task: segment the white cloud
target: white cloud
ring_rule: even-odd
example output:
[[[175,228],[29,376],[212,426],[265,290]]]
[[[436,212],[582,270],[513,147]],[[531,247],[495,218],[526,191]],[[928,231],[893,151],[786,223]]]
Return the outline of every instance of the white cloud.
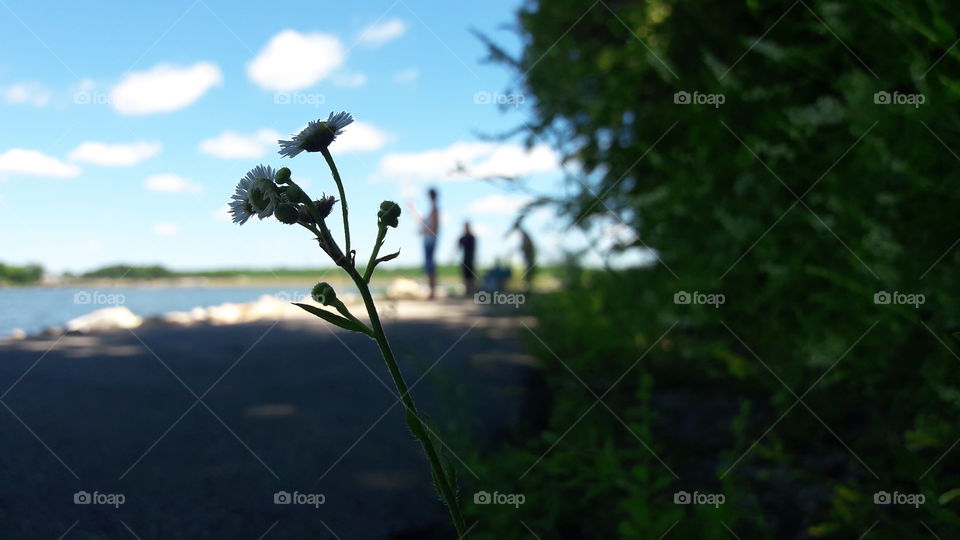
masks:
[[[333,83],[339,86],[348,87],[358,87],[364,85],[367,81],[367,77],[362,73],[356,72],[358,73],[339,73],[333,76]]]
[[[467,180],[478,177],[515,177],[553,171],[559,168],[559,159],[556,153],[546,145],[538,145],[527,151],[524,147],[514,144],[498,144],[490,142],[457,142],[445,148],[413,153],[389,153],[381,159],[378,170],[374,174],[374,179],[437,181]]]
[[[0,154],[0,177],[8,174],[44,177],[65,178],[75,177],[81,173],[81,169],[75,165],[66,163],[54,157],[46,155],[39,151],[14,148]]]
[[[410,68],[397,72],[394,76],[394,82],[404,84],[413,82],[418,79],[420,73],[417,68]]]
[[[228,204],[224,204],[223,206],[216,210],[211,213],[212,217],[217,221],[228,222],[232,220],[232,217],[230,213],[230,207]]]
[[[356,152],[373,151],[381,149],[387,142],[388,138],[387,134],[373,125],[358,121],[346,127],[343,134],[337,137],[335,144],[334,142],[335,151],[342,153],[351,152]]]
[[[556,170],[560,168],[560,161],[558,155],[547,145],[541,144],[533,147],[529,150],[519,145],[498,145],[494,151],[480,162],[467,167],[467,171],[474,176],[485,177],[505,177],[510,178],[529,175]]]
[[[179,230],[178,226],[171,223],[161,222],[153,225],[153,231],[155,235],[162,236],[173,236],[177,234]]]
[[[276,91],[291,91],[309,87],[328,76],[344,63],[345,49],[339,38],[333,35],[321,33],[302,34],[293,30],[284,30],[273,37],[254,59],[247,64],[247,73],[250,79],[264,89]]]
[[[200,185],[178,175],[169,173],[150,175],[145,181],[145,185],[148,190],[153,191],[171,193],[199,193],[202,189]]]
[[[393,19],[383,23],[370,25],[364,29],[358,39],[359,42],[369,45],[376,46],[382,45],[403,35],[407,29],[406,25],[401,19]]]
[[[7,87],[3,91],[3,97],[7,104],[28,104],[37,107],[44,107],[49,104],[53,95],[51,91],[38,82],[24,82],[20,83],[16,83]]]
[[[524,196],[497,194],[493,194],[473,201],[466,207],[469,214],[496,214],[513,215],[532,200],[529,196]]]
[[[249,159],[262,157],[272,147],[276,147],[280,134],[274,130],[264,128],[253,133],[243,134],[232,131],[225,131],[216,137],[204,140],[200,146],[200,152],[223,159],[237,159],[242,158]]]
[[[103,166],[131,166],[143,161],[160,153],[162,149],[161,143],[139,141],[134,143],[122,144],[111,144],[89,141],[81,144],[71,151],[68,157],[71,161],[90,163]]]
[[[302,176],[301,177],[298,173],[295,178],[296,183],[303,189],[308,189],[313,186],[313,181],[310,177]]]
[[[494,232],[493,228],[488,225],[484,223],[480,223],[471,221],[471,231],[473,235],[479,238],[494,238]]]
[[[127,74],[112,90],[109,100],[114,109],[124,115],[139,115],[169,112],[181,109],[192,104],[211,88],[222,84],[223,78],[220,68],[216,64],[209,62],[198,62],[188,67],[181,67],[171,64],[160,64],[146,71]]]
[[[492,143],[478,142],[457,142],[446,148],[413,153],[389,153],[381,159],[376,176],[387,178],[394,178],[428,180],[435,180],[465,178],[463,174],[457,172],[458,164],[475,161],[484,155],[490,153],[496,145]]]

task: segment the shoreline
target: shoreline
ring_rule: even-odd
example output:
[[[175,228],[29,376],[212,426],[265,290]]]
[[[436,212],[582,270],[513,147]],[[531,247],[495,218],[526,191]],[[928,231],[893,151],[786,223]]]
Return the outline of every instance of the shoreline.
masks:
[[[320,273],[312,277],[279,276],[275,277],[233,277],[229,278],[211,277],[190,277],[143,279],[121,279],[103,278],[48,282],[40,282],[29,284],[0,284],[0,290],[81,288],[86,287],[119,288],[184,288],[197,287],[240,288],[254,286],[291,285],[311,287],[319,281],[327,281],[333,284],[353,284],[348,277],[337,274],[328,275]],[[370,282],[382,286],[398,279],[416,279],[403,277],[386,277],[378,279],[376,277]],[[452,284],[459,281],[451,278],[447,279],[439,278],[438,284]]]
[[[112,305],[91,305],[91,310],[68,320],[62,325],[51,324],[29,332],[15,326],[7,336],[0,335],[0,343],[56,337],[66,334],[84,334],[121,329],[134,329],[142,326],[167,325],[186,327],[203,324],[218,326],[275,320],[308,320],[316,317],[291,304],[295,302],[318,306],[309,295],[309,287],[297,284],[296,291],[275,291],[262,294],[255,300],[244,302],[223,302],[204,305],[200,304],[184,309],[153,312],[135,312],[122,302]],[[445,318],[443,310],[431,309],[431,303],[426,302],[427,291],[425,285],[412,279],[398,278],[387,283],[385,279],[373,287],[375,299],[382,307],[395,311],[399,301],[425,304],[419,309],[412,309],[408,304],[403,311],[421,315],[425,312],[436,318]],[[349,280],[330,280],[339,291],[338,296],[356,316],[367,319],[360,295],[347,286]],[[442,300],[459,297],[454,283],[439,283],[438,298]],[[174,287],[153,283],[152,286],[126,287],[140,289],[161,289]],[[257,284],[236,284],[237,288],[253,287]],[[47,289],[72,289],[78,287],[41,287]],[[191,285],[181,284],[181,288],[190,289]],[[124,287],[106,287],[102,289],[120,289]],[[471,299],[463,298],[464,303],[471,303]],[[281,285],[276,281],[271,281],[270,285]]]

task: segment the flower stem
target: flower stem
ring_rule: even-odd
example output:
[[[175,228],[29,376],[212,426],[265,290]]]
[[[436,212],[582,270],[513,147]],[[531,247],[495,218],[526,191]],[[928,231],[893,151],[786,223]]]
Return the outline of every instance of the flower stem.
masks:
[[[347,271],[355,283],[362,297],[367,310],[374,336],[406,410],[408,424],[421,445],[431,466],[435,480],[441,496],[448,507],[458,538],[465,532],[465,524],[456,494],[455,486],[451,485],[450,479],[442,464],[438,453],[417,410],[382,327],[368,284],[354,267],[346,267]]]
[[[345,254],[352,262],[351,251],[351,243],[348,216],[348,206],[342,181],[335,163],[330,153],[328,148],[322,148],[321,152],[330,168],[335,182],[338,188],[342,210],[345,241]]]
[[[379,226],[378,233],[375,244],[364,272],[363,281],[369,283],[372,276],[378,255],[387,231],[385,226]]]

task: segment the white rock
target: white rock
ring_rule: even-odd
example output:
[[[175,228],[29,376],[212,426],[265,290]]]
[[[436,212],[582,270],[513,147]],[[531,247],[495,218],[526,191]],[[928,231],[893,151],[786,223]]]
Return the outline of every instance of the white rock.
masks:
[[[194,320],[190,312],[169,312],[161,315],[160,318],[164,322],[176,324],[187,325],[193,324]]]
[[[266,295],[260,297],[257,301],[245,305],[246,311],[244,315],[246,321],[254,321],[268,319],[280,319],[285,317],[288,307],[291,307],[289,303],[272,296]]]
[[[24,340],[27,336],[26,332],[22,329],[16,328],[11,332],[10,339],[13,340]]]
[[[235,324],[242,321],[243,317],[243,305],[232,303],[226,303],[216,306],[212,306],[206,309],[208,314],[209,322],[215,325],[220,325]]]
[[[405,299],[422,299],[427,298],[428,294],[424,287],[420,285],[417,281],[407,278],[397,278],[390,283],[386,290],[386,294],[387,298],[396,300]]]
[[[125,328],[127,329],[139,327],[142,323],[143,319],[132,312],[127,308],[123,306],[115,306],[97,310],[88,314],[73,319],[67,323],[67,331],[87,332]]]
[[[194,307],[189,313],[192,322],[200,322],[204,321],[208,319],[208,314],[205,308],[199,307]]]

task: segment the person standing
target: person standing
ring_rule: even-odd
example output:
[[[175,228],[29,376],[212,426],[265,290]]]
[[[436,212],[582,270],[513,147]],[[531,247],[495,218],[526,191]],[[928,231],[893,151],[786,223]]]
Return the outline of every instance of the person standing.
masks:
[[[528,233],[521,227],[517,224],[516,229],[520,232],[521,243],[520,247],[523,257],[525,265],[524,279],[527,291],[532,290],[532,284],[534,276],[536,263],[536,251],[534,243]]]
[[[410,203],[410,208],[411,212],[421,225],[421,235],[423,236],[424,248],[424,271],[427,276],[429,285],[429,299],[435,299],[436,279],[435,251],[439,232],[439,221],[438,194],[436,188],[429,188],[428,193],[430,201],[430,209],[427,215],[424,217],[419,214],[414,206]]]
[[[468,296],[473,295],[475,287],[474,283],[475,279],[475,265],[476,238],[472,233],[469,221],[464,223],[464,231],[459,240],[459,246],[462,252],[462,273],[465,289],[465,294]]]

